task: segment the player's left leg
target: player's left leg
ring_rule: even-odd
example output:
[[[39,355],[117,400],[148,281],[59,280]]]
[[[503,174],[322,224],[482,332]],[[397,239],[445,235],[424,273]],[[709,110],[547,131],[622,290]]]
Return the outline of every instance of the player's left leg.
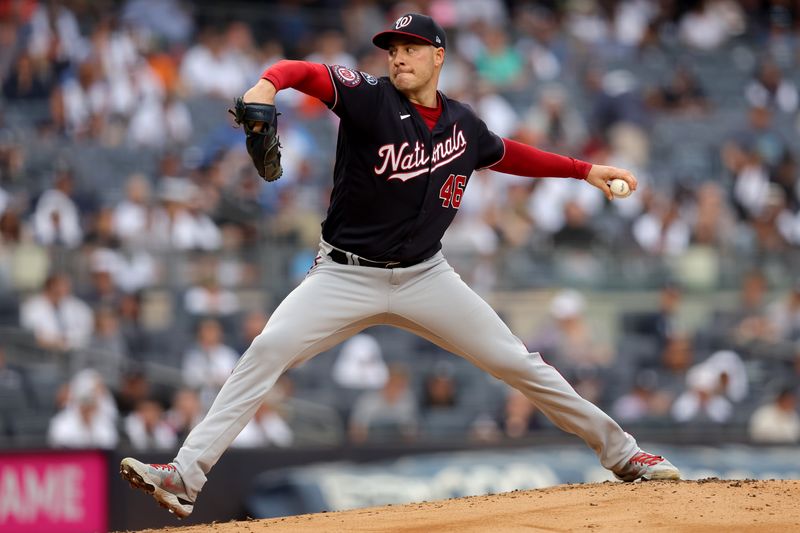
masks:
[[[294,365],[298,364],[335,345],[370,325],[381,323],[387,310],[390,272],[382,269],[341,265],[326,258],[320,259],[304,280],[275,309],[263,331],[255,338],[222,387],[205,417],[189,434],[172,463],[165,465],[149,465],[132,458],[123,459],[120,469],[122,476],[136,488],[151,493],[158,502],[181,518],[189,515],[210,471],[234,439],[249,421],[281,374]]]
[[[390,302],[390,312],[400,317],[395,324],[410,330],[471,362],[524,393],[552,421],[562,430],[578,435],[597,453],[603,466],[625,477],[630,477],[629,464],[641,451],[632,437],[623,431],[619,425],[598,407],[580,396],[554,368],[544,362],[537,352],[530,353],[521,340],[516,337],[487,303],[471,290],[442,258],[424,277],[416,276],[412,269],[403,269],[408,279],[399,280],[398,288]],[[636,477],[653,477],[654,464],[647,473],[644,467],[635,469]],[[642,457],[642,461],[653,461]],[[670,466],[675,475],[677,470]]]

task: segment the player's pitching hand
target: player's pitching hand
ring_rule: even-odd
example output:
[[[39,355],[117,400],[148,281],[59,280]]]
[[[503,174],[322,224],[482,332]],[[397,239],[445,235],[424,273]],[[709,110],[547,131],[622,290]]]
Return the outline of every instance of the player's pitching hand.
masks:
[[[634,175],[630,172],[624,169],[610,166],[598,165],[593,165],[585,181],[594,186],[602,191],[608,200],[613,200],[614,196],[608,184],[612,179],[621,179],[628,183],[632,194],[637,188],[637,181]]]

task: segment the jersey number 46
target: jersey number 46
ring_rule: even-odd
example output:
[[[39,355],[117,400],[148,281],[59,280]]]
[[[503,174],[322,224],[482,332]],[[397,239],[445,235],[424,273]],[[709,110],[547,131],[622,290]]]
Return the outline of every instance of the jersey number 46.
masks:
[[[440,197],[443,201],[442,205],[446,208],[451,206],[457,210],[460,206],[466,182],[466,176],[462,175],[456,175],[450,174],[440,190]]]

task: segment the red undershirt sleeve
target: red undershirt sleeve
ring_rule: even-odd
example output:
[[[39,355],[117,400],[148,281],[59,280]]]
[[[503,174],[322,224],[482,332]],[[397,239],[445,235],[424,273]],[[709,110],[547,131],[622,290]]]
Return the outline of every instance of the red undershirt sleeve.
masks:
[[[504,157],[497,163],[489,168],[494,171],[526,177],[572,177],[585,180],[592,166],[590,163],[569,157],[541,150],[519,142],[503,138],[505,149]]]
[[[265,70],[261,77],[269,81],[279,90],[287,88],[292,88],[318,99],[327,104],[333,103],[335,98],[334,86],[327,67],[322,64],[301,61],[281,60]]]

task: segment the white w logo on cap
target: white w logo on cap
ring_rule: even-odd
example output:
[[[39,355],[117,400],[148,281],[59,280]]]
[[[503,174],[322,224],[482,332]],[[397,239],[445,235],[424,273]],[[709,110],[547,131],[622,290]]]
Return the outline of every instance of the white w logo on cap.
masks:
[[[407,26],[411,23],[412,19],[412,15],[401,16],[396,22],[395,25],[395,29],[399,30],[400,29]]]

